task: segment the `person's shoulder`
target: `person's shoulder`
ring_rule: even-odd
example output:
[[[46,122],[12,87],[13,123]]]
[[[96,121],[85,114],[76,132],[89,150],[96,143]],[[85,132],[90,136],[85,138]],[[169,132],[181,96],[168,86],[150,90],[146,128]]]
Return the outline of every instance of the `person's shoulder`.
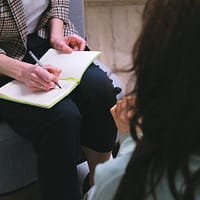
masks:
[[[127,165],[129,161],[131,156],[131,151],[130,153],[124,154],[124,155],[113,159],[105,162],[106,163],[99,164],[96,166],[95,173],[95,184],[97,184],[101,185],[102,183],[105,184],[105,183],[109,184],[109,182],[116,181],[122,177],[125,171]]]
[[[119,150],[120,155],[113,159],[97,165],[95,171],[94,179],[95,185],[93,186],[91,194],[90,194],[88,199],[91,200],[98,200],[102,199],[104,200],[108,200],[112,199],[125,172],[127,166],[130,159],[135,146],[134,142],[132,140],[128,140],[131,138],[128,135],[126,138],[125,136]]]
[[[110,181],[112,177],[113,178],[119,177],[123,175],[127,165],[133,152],[135,147],[135,142],[130,138],[132,137],[126,137],[121,144],[120,147],[117,157],[113,159],[107,161],[103,163],[97,165],[95,171],[95,182],[99,182],[104,181],[109,177],[109,179]]]
[[[123,155],[128,153],[133,152],[136,146],[136,143],[131,136],[130,133],[126,133],[128,134],[124,134],[119,136],[120,146],[119,151],[117,156],[119,157]]]
[[[92,194],[89,199],[94,200],[98,200],[102,199],[107,200],[111,200],[113,197],[117,189],[122,177],[124,174],[125,170],[130,158],[131,154],[132,153],[128,153],[116,158],[112,160],[106,161],[106,162],[102,164],[98,164],[95,170],[95,185],[93,188]]]

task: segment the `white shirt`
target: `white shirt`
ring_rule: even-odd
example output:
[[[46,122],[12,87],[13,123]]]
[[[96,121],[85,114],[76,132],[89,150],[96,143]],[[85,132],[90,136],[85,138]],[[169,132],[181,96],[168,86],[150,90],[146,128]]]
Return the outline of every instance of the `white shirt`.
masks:
[[[23,5],[24,7],[25,15],[26,19],[27,29],[28,34],[30,34],[34,32],[36,28],[40,18],[41,14],[45,11],[49,4],[50,0],[22,0]]]

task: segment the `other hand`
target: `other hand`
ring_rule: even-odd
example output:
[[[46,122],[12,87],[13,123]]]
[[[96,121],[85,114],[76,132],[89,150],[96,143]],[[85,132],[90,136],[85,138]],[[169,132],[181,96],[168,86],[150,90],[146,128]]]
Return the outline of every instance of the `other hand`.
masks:
[[[134,109],[136,97],[134,96],[125,96],[127,97],[123,97],[122,100],[117,101],[117,102],[110,110],[113,117],[116,125],[120,134],[130,133],[130,121],[134,114]]]
[[[84,50],[86,45],[86,41],[82,38],[79,36],[75,34],[72,35],[71,35],[61,38],[53,39],[55,40],[51,41],[51,45],[56,49],[66,53],[71,53],[73,51],[82,51]]]

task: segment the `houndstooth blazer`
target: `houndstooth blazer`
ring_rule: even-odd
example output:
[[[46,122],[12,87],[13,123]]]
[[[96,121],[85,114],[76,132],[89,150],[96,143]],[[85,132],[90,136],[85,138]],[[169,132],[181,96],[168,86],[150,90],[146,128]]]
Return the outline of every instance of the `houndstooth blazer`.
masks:
[[[4,53],[13,58],[21,60],[26,53],[27,35],[27,30],[24,11],[23,5],[21,0],[0,0],[0,53]],[[64,20],[64,32],[65,36],[76,33],[77,34],[75,28],[69,19],[69,0],[50,0],[50,4],[46,10],[41,17],[41,18],[36,29],[38,36],[45,38],[49,38],[49,33],[48,20],[53,17],[55,17]]]

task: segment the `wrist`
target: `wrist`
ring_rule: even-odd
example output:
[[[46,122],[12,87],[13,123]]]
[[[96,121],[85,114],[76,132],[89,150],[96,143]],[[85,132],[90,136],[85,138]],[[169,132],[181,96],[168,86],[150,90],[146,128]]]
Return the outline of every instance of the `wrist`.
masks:
[[[63,21],[57,18],[53,18],[49,21],[50,27],[50,42],[52,46],[56,44],[56,42],[64,37],[64,26]]]
[[[34,66],[32,65],[34,64],[31,64],[24,62],[19,61],[19,65],[20,65],[18,68],[18,70],[16,74],[14,76],[15,79],[23,82],[24,78],[25,71],[29,70],[27,69]]]
[[[130,133],[130,128],[123,128],[125,129],[121,128],[118,128],[118,133],[121,135],[127,135],[125,134]]]
[[[64,38],[61,36],[58,37],[57,35],[51,35],[50,39],[50,43],[52,47],[56,48],[56,46],[59,42],[60,41]]]
[[[2,74],[10,77],[17,80],[22,80],[20,79],[24,76],[22,75],[24,70],[29,64],[15,59],[7,56],[8,55],[1,54],[0,57],[0,74]]]
[[[126,133],[122,135],[119,134],[119,139],[118,137],[119,141],[120,145],[124,140],[127,140],[125,139],[131,137],[131,134],[130,133]]]

